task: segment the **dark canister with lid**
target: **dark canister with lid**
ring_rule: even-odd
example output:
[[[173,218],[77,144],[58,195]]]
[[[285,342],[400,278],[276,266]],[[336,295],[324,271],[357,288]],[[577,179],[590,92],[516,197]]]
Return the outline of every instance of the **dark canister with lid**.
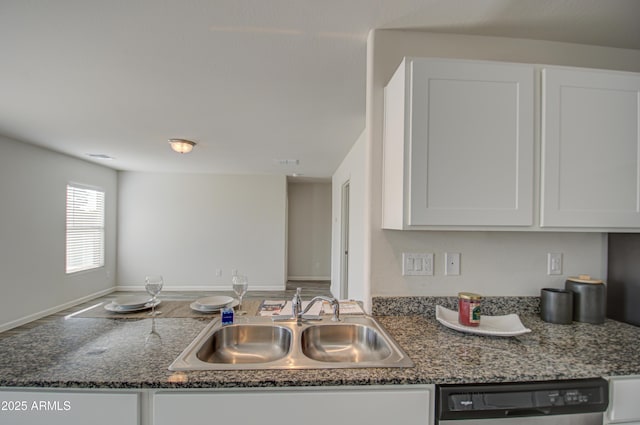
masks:
[[[565,289],[569,290],[573,292],[573,317],[574,321],[596,324],[601,324],[605,322],[606,308],[606,288],[603,280],[593,279],[588,275],[581,275],[577,277],[569,277],[565,283]]]

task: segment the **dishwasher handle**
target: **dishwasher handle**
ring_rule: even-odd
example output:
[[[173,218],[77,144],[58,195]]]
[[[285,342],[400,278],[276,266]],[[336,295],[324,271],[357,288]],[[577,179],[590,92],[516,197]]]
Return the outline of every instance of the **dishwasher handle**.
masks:
[[[531,408],[533,409],[528,409],[508,410],[508,409],[504,411],[505,417],[529,416],[537,416],[548,415],[552,414],[551,409],[539,408]]]

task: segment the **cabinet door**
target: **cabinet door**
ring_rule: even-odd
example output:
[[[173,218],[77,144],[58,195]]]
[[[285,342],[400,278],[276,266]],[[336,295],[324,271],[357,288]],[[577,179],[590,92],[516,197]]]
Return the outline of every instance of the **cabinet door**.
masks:
[[[265,424],[298,425],[353,424],[386,425],[400,422],[407,425],[427,425],[431,423],[431,415],[430,390],[422,388],[408,389],[399,390],[385,389],[323,390],[295,389],[283,390],[252,390],[208,392],[157,393],[154,398],[153,425],[171,425],[181,423],[187,418],[194,423]]]
[[[622,422],[627,423],[633,421],[640,422],[640,406],[638,402],[640,391],[640,377],[622,377],[610,379],[610,401],[606,416],[610,422]]]
[[[132,393],[79,392],[47,391],[2,391],[0,393],[0,424],[25,425],[114,425],[135,425],[139,424],[138,394]]]
[[[636,74],[605,71],[550,67],[543,70],[541,227],[578,227],[629,228],[640,227],[640,185],[639,138],[640,114],[639,106],[640,92],[640,77]]]
[[[408,225],[457,225],[528,226],[533,224],[533,148],[534,66],[503,63],[414,59],[411,64],[411,102],[410,131],[405,133],[410,137],[410,207]]]

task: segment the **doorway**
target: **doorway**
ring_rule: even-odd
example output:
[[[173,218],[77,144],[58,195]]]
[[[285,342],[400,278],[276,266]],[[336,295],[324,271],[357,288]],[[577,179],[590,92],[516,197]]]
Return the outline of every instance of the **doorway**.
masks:
[[[331,282],[331,248],[332,226],[332,183],[324,180],[307,180],[287,183],[287,280],[292,281],[314,282],[318,281]]]

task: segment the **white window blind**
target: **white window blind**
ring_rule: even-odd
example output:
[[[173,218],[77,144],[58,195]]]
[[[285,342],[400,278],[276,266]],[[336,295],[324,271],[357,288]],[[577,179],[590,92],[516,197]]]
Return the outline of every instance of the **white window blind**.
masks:
[[[104,201],[105,195],[103,191],[72,185],[67,185],[66,230],[66,273],[72,273],[104,266],[105,237],[104,224],[105,206]]]

